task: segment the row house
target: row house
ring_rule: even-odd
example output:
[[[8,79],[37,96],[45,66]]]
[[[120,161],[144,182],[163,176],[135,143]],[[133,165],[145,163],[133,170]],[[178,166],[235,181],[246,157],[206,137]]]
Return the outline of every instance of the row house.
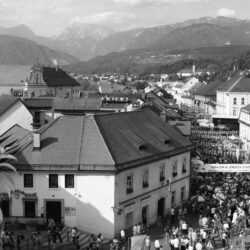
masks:
[[[15,155],[18,160],[15,166],[19,174],[14,175],[15,189],[10,191],[11,195],[6,201],[4,213],[11,219],[46,221],[51,216],[57,223],[63,223],[68,226],[76,226],[87,232],[94,233],[102,232],[105,237],[113,237],[119,233],[121,229],[128,229],[141,221],[154,224],[159,216],[166,216],[171,206],[179,206],[189,198],[190,186],[190,155],[193,145],[176,129],[165,123],[151,110],[81,116],[74,116],[66,115],[58,118],[32,133],[27,133],[21,141],[27,141]]]

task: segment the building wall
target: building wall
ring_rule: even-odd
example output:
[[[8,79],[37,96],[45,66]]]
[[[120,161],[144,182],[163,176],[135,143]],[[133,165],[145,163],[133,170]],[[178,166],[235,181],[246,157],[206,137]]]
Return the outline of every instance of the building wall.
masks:
[[[126,216],[127,215],[132,213],[132,225],[136,224],[142,221],[142,208],[148,204],[148,223],[152,224],[156,222],[158,215],[158,200],[165,197],[164,204],[165,202],[164,216],[169,212],[171,205],[178,206],[181,204],[180,196],[181,188],[185,186],[185,195],[184,199],[188,199],[189,195],[190,173],[190,151],[170,158],[158,161],[138,167],[127,170],[116,175],[115,182],[115,204],[121,208],[122,210],[121,214],[115,213],[115,233],[118,233],[122,229],[126,229],[132,226],[128,222]],[[129,194],[126,193],[126,179],[128,175],[133,175],[133,193]],[[149,186],[146,188],[142,188],[143,176],[144,170],[148,170],[149,176]],[[178,175],[175,177],[172,176],[173,168],[173,164],[176,160],[177,162]],[[160,179],[160,168],[163,166],[165,170],[165,181],[161,182]],[[182,166],[184,158],[186,158],[187,173],[182,173]],[[175,204],[171,204],[171,191],[176,191]],[[172,184],[168,185],[169,179]]]
[[[216,110],[216,114],[220,115],[218,114],[224,115],[230,117],[235,117],[235,118],[239,117],[240,111],[241,108],[249,104],[250,104],[250,93],[248,92],[227,92],[217,91],[216,102],[217,103]],[[234,104],[234,98],[236,98],[236,104]],[[242,105],[242,98],[244,99],[244,103]]]
[[[19,101],[17,102],[5,112],[0,116],[0,135],[1,135],[14,125],[17,124],[22,127],[26,129],[31,131],[32,130],[33,116],[23,104],[21,101]]]
[[[20,195],[17,199],[12,195],[10,210],[10,215],[16,217],[20,217],[21,220],[30,220],[40,218],[43,214],[43,220],[46,221],[46,201],[61,201],[62,207],[62,221],[66,225],[71,227],[76,225],[79,229],[97,234],[101,232],[106,237],[113,237],[114,231],[114,214],[112,208],[114,201],[114,175],[108,174],[100,174],[81,172],[75,173],[75,188],[65,188],[65,173],[72,174],[72,172],[61,172],[61,173],[50,171],[49,174],[59,174],[58,180],[59,188],[49,188],[49,176],[48,172],[19,172],[14,178],[15,187],[12,189],[18,189],[23,191],[26,193],[37,193],[36,212],[36,218],[24,218],[24,203],[23,199],[24,195]],[[33,188],[24,188],[24,183],[23,179],[24,173],[33,173]],[[68,209],[73,209],[73,211],[69,211]]]

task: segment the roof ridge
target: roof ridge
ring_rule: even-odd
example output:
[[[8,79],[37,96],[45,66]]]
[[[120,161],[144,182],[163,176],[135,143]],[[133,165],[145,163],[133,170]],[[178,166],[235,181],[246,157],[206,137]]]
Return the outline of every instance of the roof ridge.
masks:
[[[244,76],[245,75],[242,75],[238,78],[240,79],[237,79],[235,83],[227,90],[229,92],[237,85]]]
[[[95,117],[103,116],[118,115],[124,115],[129,113],[144,112],[150,110],[150,108],[146,108],[148,109],[139,110],[135,110],[128,112],[115,112],[103,113],[99,113],[92,115]]]

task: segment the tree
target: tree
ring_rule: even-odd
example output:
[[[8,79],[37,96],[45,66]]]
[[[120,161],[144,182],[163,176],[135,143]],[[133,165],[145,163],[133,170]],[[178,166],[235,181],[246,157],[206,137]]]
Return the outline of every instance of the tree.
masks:
[[[16,157],[11,154],[12,151],[13,153],[13,149],[16,149],[16,146],[4,147],[3,144],[5,139],[1,140],[0,149],[0,192],[3,193],[5,192],[10,193],[10,187],[14,187],[14,182],[12,178],[13,173],[16,173],[16,171],[15,167],[11,164],[12,162],[17,160]],[[3,227],[3,216],[1,208],[1,197],[0,200],[0,232],[2,231]]]

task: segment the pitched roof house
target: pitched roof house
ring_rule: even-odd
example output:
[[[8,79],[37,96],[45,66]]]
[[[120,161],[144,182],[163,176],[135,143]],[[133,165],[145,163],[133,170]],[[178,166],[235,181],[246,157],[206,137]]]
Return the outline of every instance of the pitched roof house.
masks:
[[[1,135],[14,125],[17,124],[26,129],[31,130],[32,130],[32,126],[33,118],[32,114],[29,111],[20,98],[16,98],[8,95],[1,95],[0,98],[0,125],[1,123],[0,130],[0,135]]]
[[[33,142],[27,139],[27,145],[17,155],[18,161],[15,165],[19,173],[16,177],[17,188],[21,188],[26,192],[31,188],[36,191],[36,196],[27,200],[25,193],[23,198],[24,206],[20,209],[20,200],[12,200],[12,216],[24,216],[24,220],[29,215],[47,218],[52,217],[57,221],[63,222],[69,226],[77,226],[85,231],[95,233],[101,232],[108,237],[113,237],[123,229],[129,228],[142,220],[141,213],[136,213],[140,210],[143,214],[143,221],[151,224],[155,222],[158,216],[165,216],[168,208],[172,205],[178,205],[189,197],[190,153],[194,146],[181,135],[179,131],[164,122],[153,112],[149,110],[140,111],[82,116],[63,116],[46,125],[38,131],[34,131]],[[52,209],[51,203],[58,204]],[[27,202],[34,202],[31,207]],[[30,184],[26,178],[30,178]]]
[[[61,97],[68,96],[78,96],[80,91],[80,84],[73,78],[69,76],[66,72],[61,69],[57,67],[44,67],[37,63],[37,64],[32,67],[29,78],[27,80],[24,92],[24,97],[51,96],[57,96]]]

